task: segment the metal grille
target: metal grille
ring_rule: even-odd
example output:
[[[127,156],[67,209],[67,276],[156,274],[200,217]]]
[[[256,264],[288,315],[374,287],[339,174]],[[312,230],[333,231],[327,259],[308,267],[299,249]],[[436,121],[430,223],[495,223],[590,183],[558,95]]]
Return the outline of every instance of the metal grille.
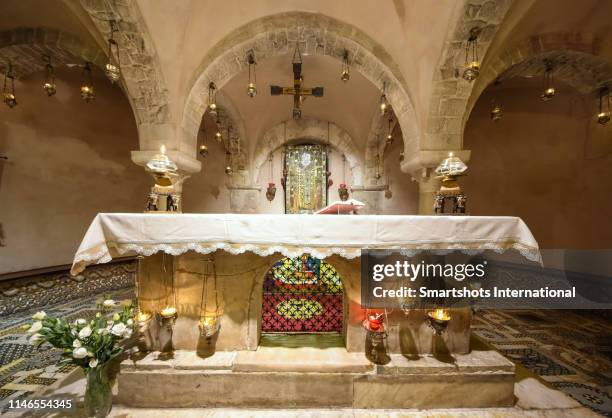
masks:
[[[266,275],[264,281],[262,315],[262,333],[319,333],[324,332],[339,333],[343,332],[343,295],[341,279],[335,269],[326,262],[303,254],[301,257],[285,258],[276,262]]]

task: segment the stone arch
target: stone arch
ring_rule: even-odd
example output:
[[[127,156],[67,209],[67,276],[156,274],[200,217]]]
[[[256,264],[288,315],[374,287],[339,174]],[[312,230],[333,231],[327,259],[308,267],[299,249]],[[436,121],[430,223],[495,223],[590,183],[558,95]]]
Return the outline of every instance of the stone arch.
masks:
[[[329,143],[340,151],[345,155],[353,177],[355,184],[361,184],[363,177],[363,164],[358,150],[349,134],[342,128],[332,122],[315,119],[302,119],[298,120],[290,120],[279,123],[266,131],[259,141],[256,148],[257,152],[254,156],[253,161],[254,175],[253,180],[256,181],[266,161],[269,154],[283,145],[288,142],[300,139],[311,139],[320,142],[327,142],[329,133]]]
[[[463,125],[467,111],[468,100],[475,85],[464,80],[461,75],[464,65],[465,43],[472,28],[476,27],[481,30],[478,39],[479,56],[482,62],[497,31],[513,2],[512,0],[465,0],[463,5],[457,8],[455,24],[449,31],[440,57],[439,68],[434,75],[432,93],[425,129],[420,145],[419,153],[411,155],[405,150],[406,157],[402,165],[403,172],[414,172],[422,168],[431,168],[440,161],[440,154],[435,151],[460,149],[462,145]]]
[[[497,79],[506,79],[520,75],[541,75],[544,70],[543,59],[551,59],[560,63],[560,67],[555,70],[555,78],[560,79],[583,93],[590,93],[602,85],[612,81],[612,64],[604,58],[599,56],[600,44],[594,35],[582,33],[549,33],[535,36],[523,40],[496,57],[486,64],[470,97],[462,125],[462,133],[465,128],[469,116],[476,102],[485,89]]]
[[[187,137],[181,142],[195,144],[195,137],[208,100],[208,83],[213,80],[219,89],[239,72],[246,68],[246,59],[247,51],[254,50],[258,60],[263,60],[268,57],[291,53],[294,43],[299,40],[302,46],[302,51],[314,55],[325,55],[333,57],[341,61],[345,49],[349,51],[350,61],[352,69],[359,72],[375,85],[382,88],[384,82],[387,97],[400,124],[406,149],[416,149],[418,142],[418,128],[413,104],[408,92],[405,81],[397,65],[385,48],[356,27],[324,15],[306,12],[287,12],[264,17],[246,24],[232,31],[212,48],[199,66],[189,87],[189,91],[184,107],[181,124],[181,133]]]
[[[122,77],[139,126],[170,123],[171,118],[168,102],[168,93],[158,61],[156,52],[136,1],[118,2],[114,0],[79,0],[82,6],[89,15],[91,19],[104,39],[108,39],[111,30],[109,21],[115,21],[118,28],[115,38],[119,44]],[[146,140],[139,128],[140,142],[141,149]],[[194,154],[197,141],[197,129],[195,133]],[[152,133],[145,130],[145,135]]]
[[[11,62],[15,76],[21,78],[45,68],[46,64],[43,59],[44,55],[51,56],[53,66],[60,66],[68,64],[81,64],[86,61],[93,63],[103,69],[105,62],[105,53],[95,45],[90,45],[83,42],[78,38],[71,34],[57,29],[44,27],[20,27],[15,29],[0,31],[0,62],[4,71],[7,61]]]

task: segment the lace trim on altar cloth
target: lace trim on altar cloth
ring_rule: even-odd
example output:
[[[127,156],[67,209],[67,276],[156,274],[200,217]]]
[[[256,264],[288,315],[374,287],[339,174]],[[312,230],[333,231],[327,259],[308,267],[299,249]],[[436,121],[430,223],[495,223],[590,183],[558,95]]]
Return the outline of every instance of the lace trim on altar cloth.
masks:
[[[404,250],[406,255],[412,256],[421,250],[448,250],[448,252],[457,251],[470,255],[474,255],[489,250],[501,253],[506,250],[516,250],[527,259],[534,262],[542,263],[541,255],[538,248],[531,247],[515,241],[489,241],[485,242],[461,243],[430,242],[426,243],[359,247],[320,247],[284,245],[218,243],[160,243],[152,244],[107,242],[76,254],[71,270],[71,274],[75,275],[83,271],[88,265],[105,263],[109,262],[115,257],[130,255],[150,256],[159,252],[163,252],[170,255],[177,256],[192,251],[202,254],[209,254],[221,249],[233,255],[251,252],[261,256],[267,256],[277,253],[287,257],[295,257],[308,253],[317,258],[322,259],[335,255],[348,259],[360,257],[362,249],[377,249]]]

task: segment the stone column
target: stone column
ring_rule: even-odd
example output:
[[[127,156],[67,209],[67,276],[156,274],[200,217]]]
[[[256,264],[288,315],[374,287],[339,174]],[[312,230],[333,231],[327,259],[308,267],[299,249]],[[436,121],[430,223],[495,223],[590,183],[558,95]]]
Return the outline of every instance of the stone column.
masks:
[[[419,198],[418,215],[433,215],[433,205],[436,192],[439,190],[441,182],[435,175],[432,170],[423,169],[423,172],[418,173],[417,175],[413,175],[413,179],[419,183]]]

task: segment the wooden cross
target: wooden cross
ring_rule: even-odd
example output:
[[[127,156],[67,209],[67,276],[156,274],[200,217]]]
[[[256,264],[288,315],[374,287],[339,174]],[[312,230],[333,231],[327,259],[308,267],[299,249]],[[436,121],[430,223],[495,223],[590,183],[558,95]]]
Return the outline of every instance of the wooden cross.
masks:
[[[322,97],[324,94],[324,88],[322,87],[307,88],[302,86],[303,80],[301,54],[298,47],[296,47],[293,58],[292,64],[293,68],[294,81],[292,87],[282,87],[275,85],[270,86],[272,96],[281,95],[293,95],[294,99],[293,115],[293,119],[301,119],[301,110],[300,106],[304,96]]]

